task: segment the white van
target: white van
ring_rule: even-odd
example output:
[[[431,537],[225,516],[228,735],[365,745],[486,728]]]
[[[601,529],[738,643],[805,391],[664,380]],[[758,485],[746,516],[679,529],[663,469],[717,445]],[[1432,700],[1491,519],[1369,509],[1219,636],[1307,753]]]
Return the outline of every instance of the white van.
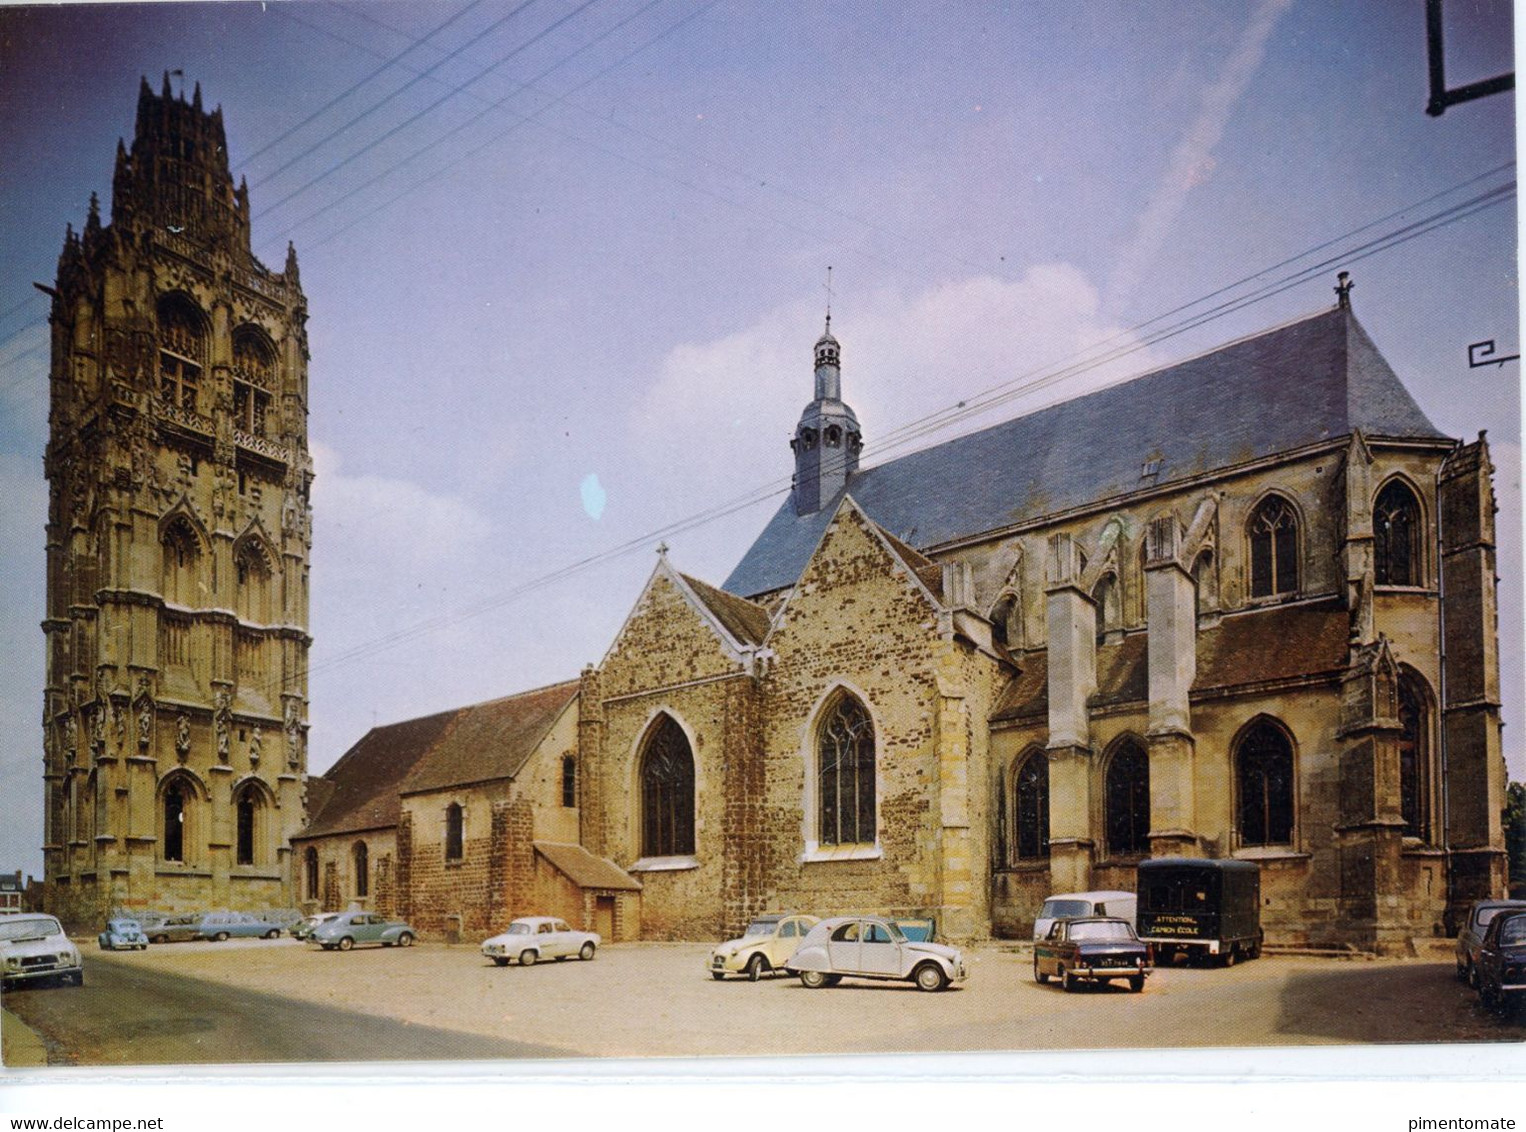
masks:
[[[0,985],[40,979],[56,979],[82,986],[83,974],[80,952],[67,937],[58,920],[54,916],[38,913],[19,913],[0,917]]]
[[[1131,926],[1135,923],[1137,904],[1136,893],[1124,891],[1091,891],[1089,892],[1055,894],[1046,899],[1035,922],[1033,940],[1039,940],[1047,936],[1056,919],[1071,919],[1090,916],[1108,916],[1127,920]]]

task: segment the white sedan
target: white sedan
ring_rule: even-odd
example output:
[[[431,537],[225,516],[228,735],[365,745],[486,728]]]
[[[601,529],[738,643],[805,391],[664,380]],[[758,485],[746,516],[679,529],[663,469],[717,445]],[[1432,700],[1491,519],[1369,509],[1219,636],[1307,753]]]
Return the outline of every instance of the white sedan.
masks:
[[[506,966],[512,958],[522,966],[530,966],[542,959],[562,960],[574,955],[584,960],[591,960],[602,941],[597,933],[572,929],[565,921],[552,917],[524,917],[513,920],[506,931],[483,942],[480,952],[499,966]]]

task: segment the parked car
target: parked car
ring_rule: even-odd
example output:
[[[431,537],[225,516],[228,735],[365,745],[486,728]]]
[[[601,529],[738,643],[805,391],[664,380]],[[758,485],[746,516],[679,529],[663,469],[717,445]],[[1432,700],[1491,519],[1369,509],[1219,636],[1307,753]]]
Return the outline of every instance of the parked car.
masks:
[[[149,942],[138,922],[130,918],[113,918],[107,921],[105,929],[98,935],[98,944],[102,950],[134,949],[146,949]]]
[[[145,928],[145,933],[152,943],[182,942],[202,939],[201,930],[202,916],[196,914],[167,915],[151,926]]]
[[[707,966],[713,979],[722,980],[727,973],[744,973],[750,981],[756,981],[764,974],[782,970],[811,928],[820,921],[814,916],[784,913],[769,913],[754,917],[740,937],[721,943],[713,949]]]
[[[597,933],[572,929],[565,921],[552,917],[524,917],[513,920],[505,932],[485,940],[481,946],[481,952],[498,966],[506,966],[511,959],[516,959],[520,966],[530,966],[542,959],[562,960],[575,954],[582,960],[591,960],[602,941]]]
[[[356,945],[374,943],[386,947],[394,946],[411,947],[417,935],[407,923],[391,920],[376,913],[352,912],[341,914],[316,928],[310,938],[326,950],[337,949],[346,952]]]
[[[292,937],[301,940],[309,940],[317,928],[338,918],[344,914],[339,912],[326,912],[312,915],[305,918],[290,929]]]
[[[247,913],[225,911],[209,913],[202,917],[198,929],[201,938],[220,942],[230,938],[277,938],[282,931],[279,925]]]
[[[1139,937],[1153,947],[1157,963],[1170,963],[1178,954],[1215,958],[1226,967],[1241,959],[1257,959],[1261,950],[1259,867],[1254,861],[1167,857],[1142,861],[1137,868],[1138,904],[1136,920]]]
[[[838,984],[843,977],[911,981],[924,991],[937,991],[968,976],[964,958],[956,948],[935,943],[909,940],[893,921],[879,917],[851,916],[827,919],[815,924],[786,965],[787,972],[798,975],[804,986],[814,989]]]
[[[1474,903],[1470,908],[1458,936],[1455,953],[1457,977],[1476,989],[1478,985],[1476,967],[1479,949],[1490,922],[1502,911],[1515,909],[1526,910],[1526,900],[1482,900]]]
[[[1477,982],[1480,998],[1484,1005],[1493,1010],[1502,1011],[1526,994],[1526,910],[1518,911],[1513,910],[1500,913],[1491,920],[1479,948],[1476,960]]]
[[[1046,899],[1035,921],[1032,939],[1036,941],[1046,939],[1056,919],[1104,916],[1124,919],[1133,925],[1137,908],[1137,897],[1135,893],[1119,890],[1101,890],[1085,892],[1055,894]]]
[[[1074,991],[1082,981],[1107,983],[1115,979],[1127,981],[1131,991],[1141,992],[1151,969],[1147,947],[1138,937],[1131,923],[1124,919],[1112,917],[1089,917],[1074,919],[1059,919],[1054,922],[1047,937],[1034,945],[1033,973],[1036,983],[1047,984],[1051,977],[1058,978],[1066,991]]]
[[[80,952],[67,937],[59,921],[51,915],[32,913],[18,913],[0,917],[0,988],[28,981],[61,981],[78,986],[83,984],[83,970]]]

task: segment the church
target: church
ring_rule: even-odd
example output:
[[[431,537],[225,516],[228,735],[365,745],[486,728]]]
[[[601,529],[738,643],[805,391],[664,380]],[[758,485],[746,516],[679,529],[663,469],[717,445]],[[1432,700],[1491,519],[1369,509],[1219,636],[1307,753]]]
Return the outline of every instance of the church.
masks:
[[[859,467],[862,430],[845,397],[841,345],[828,329],[814,345],[814,391],[791,440],[794,491],[719,588],[683,573],[664,552],[603,660],[570,683],[370,732],[329,774],[334,794],[295,843],[306,862],[307,898],[328,907],[371,897],[364,866],[375,842],[390,860],[388,908],[427,932],[483,934],[516,913],[555,912],[615,938],[719,939],[765,908],[830,913],[870,910],[931,918],[949,939],[1023,936],[1050,892],[1133,887],[1139,860],[1172,854],[1258,862],[1268,943],[1403,952],[1411,938],[1444,933],[1467,901],[1503,891],[1501,812],[1505,779],[1499,726],[1492,471],[1485,437],[1465,445],[1436,431],[1358,322],[1343,278],[1332,307],[1120,384],[873,467]]]
[[[1050,892],[1133,887],[1138,862],[1161,855],[1243,859],[1258,863],[1267,943],[1402,952],[1412,938],[1446,932],[1461,906],[1505,888],[1492,471],[1486,437],[1463,443],[1435,429],[1356,318],[1345,277],[1330,307],[1142,376],[877,465],[859,466],[865,438],[850,404],[852,370],[830,325],[801,360],[806,407],[779,460],[794,462],[792,493],[719,586],[685,573],[664,551],[600,662],[553,685],[370,730],[322,777],[305,774],[308,508],[305,317],[294,252],[278,276],[248,255],[248,197],[204,146],[222,119],[144,87],[133,152],[120,151],[111,225],[67,237],[54,302],[53,430],[49,450],[48,900],[83,917],[112,905],[363,907],[409,919],[427,938],[479,940],[519,914],[555,914],[614,939],[722,939],[760,910],[924,916],[949,940],[1024,936]]]

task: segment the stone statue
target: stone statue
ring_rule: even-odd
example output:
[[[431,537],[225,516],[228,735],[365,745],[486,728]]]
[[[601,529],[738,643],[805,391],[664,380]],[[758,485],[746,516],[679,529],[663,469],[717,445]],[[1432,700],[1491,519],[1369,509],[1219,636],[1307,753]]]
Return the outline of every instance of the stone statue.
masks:
[[[187,758],[190,748],[190,728],[188,716],[183,713],[178,717],[175,745],[177,755],[183,763]]]

